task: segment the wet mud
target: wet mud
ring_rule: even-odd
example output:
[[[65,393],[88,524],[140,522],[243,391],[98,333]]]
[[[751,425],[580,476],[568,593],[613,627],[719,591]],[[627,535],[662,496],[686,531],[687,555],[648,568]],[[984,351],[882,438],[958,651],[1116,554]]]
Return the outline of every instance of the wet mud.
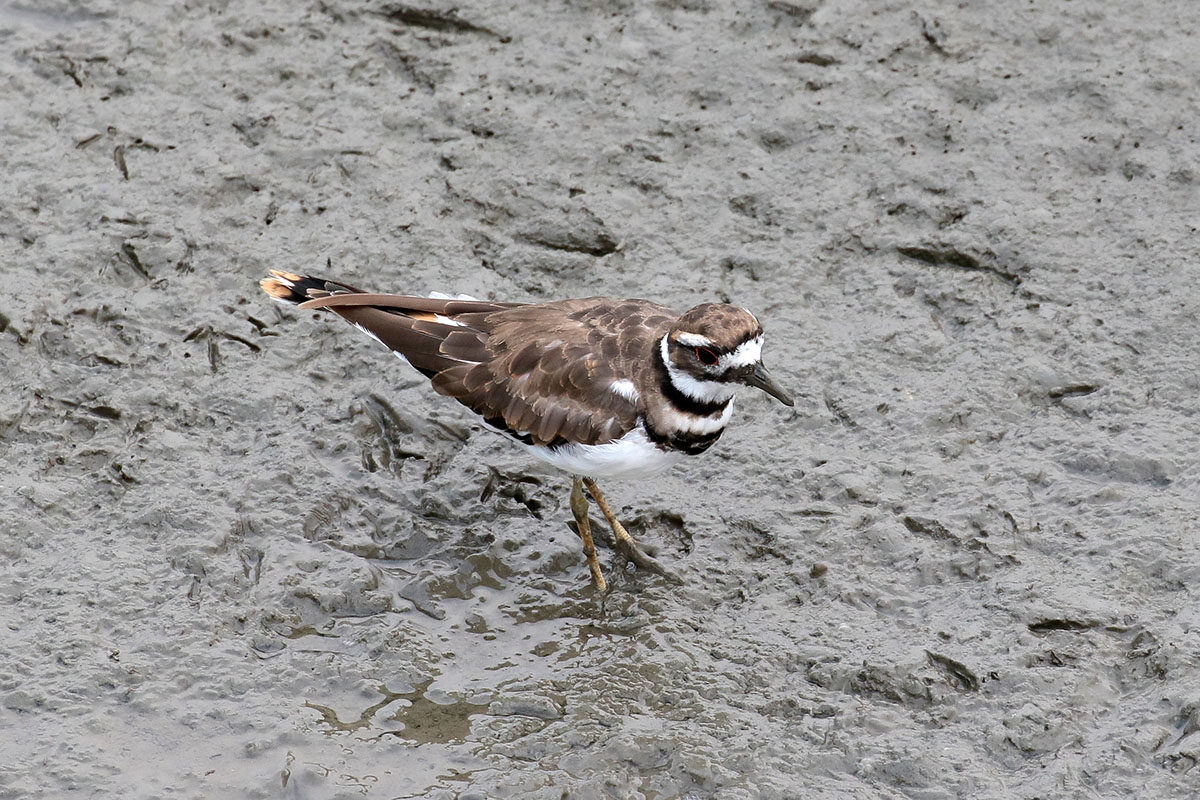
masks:
[[[523,798],[904,798],[1193,797],[1200,754],[1198,243],[1194,12],[1188,3],[1014,5],[823,2],[543,4],[137,3],[86,1],[0,4],[0,275],[0,549],[4,654],[0,671],[0,797]],[[568,519],[568,478],[545,470],[426,386],[424,379],[337,320],[270,304],[256,286],[269,268],[331,274],[368,289],[529,300],[598,294],[647,297],[679,308],[722,299],[752,308],[766,327],[766,362],[798,399],[794,410],[749,392],[711,453],[651,482],[603,486],[629,529],[685,580],[680,586],[639,572],[602,547],[612,591],[597,597]]]

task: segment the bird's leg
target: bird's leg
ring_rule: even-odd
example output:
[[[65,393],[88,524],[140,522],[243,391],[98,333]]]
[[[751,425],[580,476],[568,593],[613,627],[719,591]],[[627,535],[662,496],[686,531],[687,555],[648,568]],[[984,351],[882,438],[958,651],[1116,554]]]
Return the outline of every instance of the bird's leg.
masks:
[[[639,567],[674,581],[679,582],[678,578],[669,572],[656,560],[645,553],[617,519],[605,497],[594,480],[586,477],[582,479],[593,499],[607,520],[613,532],[616,542],[616,548],[629,560]]]
[[[583,551],[587,559],[595,587],[602,592],[606,590],[606,582],[601,570],[591,532],[588,514],[588,501],[583,492],[581,476],[573,476],[573,483],[570,498],[570,505],[576,522],[578,533],[583,543]]]

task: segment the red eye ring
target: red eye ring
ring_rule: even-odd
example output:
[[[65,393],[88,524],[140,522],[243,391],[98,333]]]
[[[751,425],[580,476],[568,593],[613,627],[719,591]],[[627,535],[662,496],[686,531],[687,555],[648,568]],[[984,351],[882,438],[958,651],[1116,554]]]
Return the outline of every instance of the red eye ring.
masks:
[[[700,363],[706,366],[713,366],[717,364],[719,359],[716,353],[709,349],[704,347],[696,347],[695,352],[696,356]]]

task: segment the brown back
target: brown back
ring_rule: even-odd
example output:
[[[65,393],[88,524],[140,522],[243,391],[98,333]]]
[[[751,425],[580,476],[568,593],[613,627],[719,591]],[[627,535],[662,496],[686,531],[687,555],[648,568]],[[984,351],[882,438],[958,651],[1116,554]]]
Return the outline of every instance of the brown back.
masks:
[[[486,422],[533,444],[554,445],[569,441],[598,445],[620,438],[638,424],[638,408],[634,402],[611,391],[610,386],[618,378],[630,379],[642,394],[654,383],[652,349],[679,316],[668,308],[646,301],[596,297],[530,305],[503,304],[384,295],[334,294],[304,303],[305,308],[323,307],[366,329],[431,379],[435,391],[454,398],[483,417]]]

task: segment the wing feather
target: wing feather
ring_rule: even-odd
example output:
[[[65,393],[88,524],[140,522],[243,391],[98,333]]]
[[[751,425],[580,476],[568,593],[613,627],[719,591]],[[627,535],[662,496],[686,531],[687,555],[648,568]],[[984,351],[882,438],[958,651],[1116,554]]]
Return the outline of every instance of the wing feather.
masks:
[[[430,312],[443,315],[452,319],[461,314],[488,314],[501,310],[519,308],[522,304],[473,301],[451,300],[400,295],[363,293],[338,293],[317,297],[298,304],[303,309],[339,308],[368,306],[384,309],[392,309],[402,312]]]
[[[453,328],[445,336],[441,345],[441,352],[448,357],[463,361],[478,363],[485,361],[490,357],[484,335],[477,331],[465,328]]]
[[[280,273],[262,283],[269,295],[304,309],[326,309],[363,328],[428,376],[437,392],[454,398],[491,423],[538,444],[555,445],[567,440],[596,445],[617,439],[635,427],[642,410],[638,403],[609,389],[616,378],[643,381],[653,345],[678,315],[664,307],[644,301],[616,301],[606,298],[590,298],[533,305],[367,293],[323,279]]]

